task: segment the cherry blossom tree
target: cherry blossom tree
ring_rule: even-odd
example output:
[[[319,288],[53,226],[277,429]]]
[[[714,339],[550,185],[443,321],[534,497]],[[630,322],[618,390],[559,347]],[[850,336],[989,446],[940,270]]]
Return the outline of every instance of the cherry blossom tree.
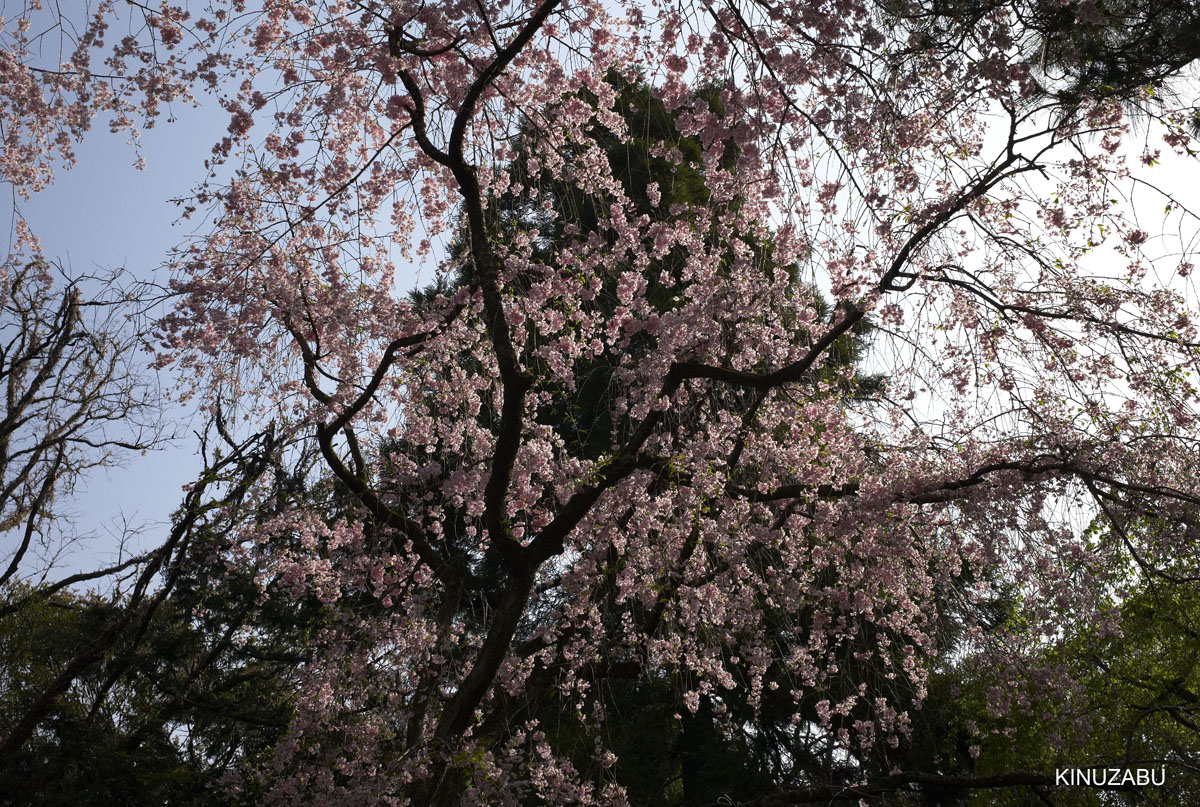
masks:
[[[207,157],[210,178],[185,210],[208,224],[174,259],[175,310],[161,321],[161,356],[186,378],[180,392],[232,407],[252,431],[271,421],[294,455],[322,460],[257,487],[261,517],[247,517],[223,561],[254,570],[265,600],[324,603],[290,726],[269,760],[248,760],[240,783],[273,804],[627,804],[613,693],[627,681],[673,686],[679,724],[701,717],[717,739],[775,734],[831,761],[824,779],[784,753],[760,805],[853,800],[915,790],[1053,786],[1046,770],[974,775],[939,764],[907,769],[906,745],[933,667],[951,653],[995,674],[985,693],[996,731],[1046,698],[1070,702],[1080,682],[1045,649],[1085,624],[1102,638],[1122,633],[1121,599],[1149,579],[1196,574],[1196,335],[1189,260],[1195,216],[1145,177],[1163,155],[1191,158],[1190,110],[1153,107],[1149,132],[1136,140],[1124,105],[1136,91],[1061,99],[1043,90],[1022,4],[994,4],[941,38],[897,21],[896,5],[840,0],[805,2],[330,2],[272,0],[255,7],[218,1],[203,10],[101,3],[72,29],[34,5],[4,22],[4,175],[22,194],[37,191],[97,113],[124,129],[155,119],[165,101],[211,95],[229,112],[229,132]],[[399,293],[397,274],[407,264],[442,282],[417,300]],[[862,370],[887,379],[869,405],[850,405]],[[873,351],[859,369],[843,349],[870,322]],[[587,442],[561,426],[570,412],[591,417]],[[47,30],[57,31],[62,63],[46,64]],[[1085,25],[1101,4],[1064,2]],[[1154,222],[1131,201],[1157,193]],[[1012,604],[1007,619],[990,618],[997,600]],[[324,497],[282,495],[286,482]],[[623,89],[645,85],[652,104]]]

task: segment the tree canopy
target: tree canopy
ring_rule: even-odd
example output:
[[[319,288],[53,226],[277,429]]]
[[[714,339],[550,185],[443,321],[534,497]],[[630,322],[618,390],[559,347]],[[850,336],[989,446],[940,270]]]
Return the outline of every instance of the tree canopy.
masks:
[[[20,199],[41,191],[99,115],[119,130],[151,125],[170,102],[216,103],[230,118],[226,136],[195,160],[206,176],[182,210],[203,223],[169,258],[170,286],[152,330],[154,365],[174,368],[176,397],[197,397],[212,423],[199,437],[206,462],[159,549],[73,581],[18,574],[28,538],[11,554],[0,613],[0,787],[24,804],[65,802],[71,790],[126,803],[316,805],[678,805],[1172,803],[1198,790],[1197,610],[1200,573],[1197,297],[1192,278],[1197,216],[1154,172],[1197,170],[1186,70],[1200,50],[1195,8],[1159,0],[1008,2],[674,2],[213,0],[206,8],[102,3],[81,16],[31,3],[0,22],[0,172]],[[25,307],[4,336],[51,328],[30,354],[48,368],[59,360],[53,332],[87,342],[68,291],[57,306]],[[10,527],[37,524],[60,467],[41,459],[17,482]],[[10,421],[54,427],[71,391],[26,400],[10,381]],[[1064,768],[1166,771],[1170,783],[1063,784]],[[8,289],[47,260],[23,222],[10,247]],[[27,337],[13,336],[0,359],[20,371]],[[109,578],[107,591],[68,587]]]

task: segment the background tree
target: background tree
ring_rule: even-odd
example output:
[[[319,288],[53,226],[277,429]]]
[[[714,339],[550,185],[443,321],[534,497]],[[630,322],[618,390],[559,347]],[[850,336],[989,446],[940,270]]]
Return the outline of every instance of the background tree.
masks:
[[[1129,556],[1125,572],[1132,581],[1129,593],[1112,604],[1121,632],[1106,634],[1087,624],[1066,626],[1063,641],[1045,649],[1049,663],[1069,668],[1076,685],[1053,701],[1031,701],[1006,727],[1006,732],[982,741],[977,759],[960,756],[960,767],[983,774],[1040,766],[1051,768],[1087,767],[1153,770],[1164,785],[1148,789],[1081,790],[1055,797],[1064,804],[1175,804],[1192,800],[1197,793],[1198,702],[1195,695],[1200,674],[1196,651],[1196,581],[1175,575],[1169,558],[1164,566],[1148,571]],[[942,684],[955,690],[948,699],[959,716],[949,721],[965,739],[965,721],[985,724],[995,720],[985,693],[999,684],[994,672],[967,664],[946,669]],[[1092,525],[1092,541],[1121,543],[1121,538],[1101,521]],[[1130,529],[1154,531],[1166,525],[1153,519],[1142,519]],[[1011,796],[985,801],[977,797],[964,803],[1017,804],[1020,800]]]
[[[0,786],[10,804],[230,804],[230,796],[219,789],[219,782],[271,748],[290,720],[296,666],[305,660],[305,637],[321,607],[316,601],[283,610],[263,601],[252,572],[227,573],[224,563],[213,564],[229,547],[229,533],[244,520],[262,516],[245,496],[277,457],[270,436],[265,434],[214,456],[176,514],[172,530],[163,545],[127,566],[111,593],[76,594],[67,586],[5,584],[6,608],[0,623],[0,682],[0,723],[5,751],[0,767]],[[85,581],[106,581],[107,574],[78,574]]]
[[[145,451],[161,441],[152,389],[130,363],[137,336],[122,319],[133,310],[119,295],[118,276],[71,279],[41,261],[5,265],[0,271],[0,380],[4,395],[4,414],[0,424],[0,532],[16,539],[4,556],[0,584],[47,572],[61,549],[66,515],[54,503],[68,498],[83,475],[92,469],[120,463],[126,452]],[[99,299],[87,300],[80,287],[88,282],[101,288]]]
[[[993,15],[1011,12],[1016,20],[1015,31],[1040,92],[1068,116],[1077,114],[1086,100],[1113,99],[1135,106],[1153,101],[1155,94],[1180,92],[1191,97],[1190,106],[1195,110],[1197,98],[1179,79],[1200,56],[1200,9],[1185,0],[1111,0],[1062,2],[1040,1],[1014,3],[968,3],[946,2],[882,3],[885,13],[912,32],[914,51],[951,52],[966,45],[972,38],[971,30]]]
[[[46,659],[18,639],[14,658],[32,666],[6,671],[5,694],[23,693],[0,727],[0,757],[9,758],[48,715],[56,700],[117,638],[116,622],[91,634],[96,622],[86,615],[77,622],[48,620],[47,602],[57,602],[67,587],[108,577],[132,584],[134,606],[144,595],[155,560],[140,554],[108,567],[55,578],[53,568],[78,537],[71,528],[69,514],[59,507],[90,470],[119,463],[127,452],[151,449],[162,439],[152,388],[134,366],[132,355],[141,339],[126,320],[135,315],[132,294],[121,292],[119,275],[71,278],[40,260],[17,262],[10,257],[0,276],[0,386],[4,394],[3,416],[0,420],[0,530],[8,539],[0,573],[0,621],[17,636],[32,628],[81,630],[88,640],[55,648],[71,655],[47,677]],[[100,286],[95,300],[84,297],[85,286]]]

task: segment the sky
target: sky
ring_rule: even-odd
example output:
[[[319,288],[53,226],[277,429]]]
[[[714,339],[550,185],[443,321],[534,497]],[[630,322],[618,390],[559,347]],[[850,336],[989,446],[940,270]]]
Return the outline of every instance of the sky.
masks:
[[[5,224],[11,224],[15,204],[41,241],[46,258],[63,266],[72,275],[124,267],[134,279],[167,281],[160,267],[170,248],[184,239],[187,231],[172,224],[178,212],[167,200],[185,193],[203,168],[198,163],[223,128],[223,117],[204,110],[177,109],[178,122],[160,124],[142,135],[142,153],[149,167],[141,172],[133,167],[137,155],[125,134],[113,135],[100,123],[76,148],[79,163],[69,170],[58,170],[54,184],[28,202],[9,197],[5,202]],[[181,487],[201,468],[192,438],[150,453],[125,457],[125,467],[96,470],[87,477],[65,509],[76,516],[78,531],[96,536],[79,544],[61,566],[62,573],[82,570],[116,558],[124,525],[146,528],[139,543],[147,545],[166,533],[165,521],[182,499]],[[169,405],[165,416],[181,427],[186,427],[188,411]]]
[[[168,200],[185,195],[203,175],[203,159],[223,133],[229,119],[221,109],[174,108],[177,121],[168,124],[164,119],[141,135],[140,152],[146,162],[145,170],[134,169],[137,154],[125,134],[110,134],[101,119],[77,148],[78,163],[69,170],[58,170],[53,185],[26,202],[9,195],[2,212],[11,232],[15,204],[40,240],[47,260],[60,263],[71,275],[122,268],[134,279],[164,283],[170,278],[161,267],[171,248],[186,239],[190,229],[174,224],[180,210]],[[125,455],[123,467],[94,470],[77,489],[74,499],[62,509],[73,515],[78,533],[86,536],[60,564],[57,576],[93,568],[119,558],[126,527],[141,531],[132,547],[151,548],[165,538],[170,515],[183,499],[182,486],[194,479],[201,466],[192,432],[192,410],[165,401],[164,417],[181,436],[164,448],[141,455]],[[169,386],[171,377],[164,373],[158,381]]]

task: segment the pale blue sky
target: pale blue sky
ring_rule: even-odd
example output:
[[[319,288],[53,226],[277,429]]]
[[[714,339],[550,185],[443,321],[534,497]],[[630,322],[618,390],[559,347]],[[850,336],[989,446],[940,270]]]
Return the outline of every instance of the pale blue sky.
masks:
[[[72,275],[123,266],[134,279],[167,281],[160,267],[170,248],[185,239],[188,230],[173,224],[179,210],[167,200],[186,194],[203,175],[203,160],[228,123],[225,112],[176,107],[177,122],[160,124],[142,134],[141,151],[147,162],[146,171],[133,168],[137,153],[127,142],[129,136],[110,134],[102,119],[77,148],[78,164],[68,171],[58,171],[54,184],[31,200],[18,202],[22,213],[41,240],[46,257],[65,266]],[[166,519],[181,500],[181,486],[193,478],[200,466],[182,407],[172,407],[165,414],[178,422],[182,436],[176,445],[141,456],[125,456],[126,467],[94,472],[67,509],[77,514],[79,530],[98,533],[97,537],[79,546],[61,570],[72,572],[114,559],[123,522],[147,527],[139,545],[151,546],[164,536]],[[11,223],[13,201],[11,194],[4,212]]]

